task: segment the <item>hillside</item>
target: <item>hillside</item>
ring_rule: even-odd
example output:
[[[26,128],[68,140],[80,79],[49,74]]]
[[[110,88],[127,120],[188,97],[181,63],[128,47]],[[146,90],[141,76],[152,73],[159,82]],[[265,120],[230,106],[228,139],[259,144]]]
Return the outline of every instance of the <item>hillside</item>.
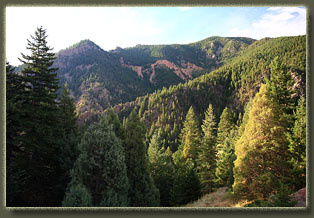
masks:
[[[176,85],[156,91],[152,94],[137,98],[135,101],[123,104],[116,105],[114,108],[121,118],[126,117],[135,106],[140,115],[148,127],[149,131],[148,138],[150,138],[156,129],[159,129],[161,134],[173,152],[177,149],[178,143],[177,139],[182,127],[182,123],[187,112],[190,106],[193,106],[201,122],[204,113],[209,103],[213,105],[215,116],[219,117],[223,109],[227,107],[235,114],[236,120],[240,113],[243,113],[245,104],[252,98],[259,89],[260,86],[269,76],[271,68],[271,62],[274,61],[282,63],[292,75],[294,79],[293,89],[297,90],[297,96],[293,97],[305,96],[306,42],[305,36],[300,36],[296,37],[283,37],[271,39],[267,38],[255,42],[242,52],[227,63],[216,70],[183,84]]]
[[[87,120],[94,115],[111,106],[135,100],[137,96],[142,96],[160,89],[188,81],[217,68],[235,56],[255,40],[247,38],[233,38],[211,37],[204,40],[194,43],[183,45],[138,45],[134,47],[124,49],[120,48],[107,52],[102,49],[90,40],[84,40],[66,49],[60,51],[57,55],[54,66],[59,68],[58,72],[61,88],[66,81],[68,82],[71,93],[77,103],[77,110],[82,121]]]

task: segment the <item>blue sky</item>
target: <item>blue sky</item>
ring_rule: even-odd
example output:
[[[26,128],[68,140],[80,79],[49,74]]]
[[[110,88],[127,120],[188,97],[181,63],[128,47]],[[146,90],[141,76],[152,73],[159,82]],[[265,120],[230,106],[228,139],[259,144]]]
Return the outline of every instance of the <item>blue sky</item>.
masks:
[[[183,44],[198,41],[211,36],[240,36],[258,39],[269,37],[300,35],[306,34],[306,8],[302,7],[6,7],[6,50],[7,60],[14,65],[21,64],[16,57],[21,57],[20,52],[27,54],[26,47],[27,41],[39,25],[47,29],[48,42],[55,52],[70,46],[84,39],[89,39],[93,41],[105,50],[113,49],[118,46],[123,48],[134,46],[138,44],[169,44],[176,43]]]

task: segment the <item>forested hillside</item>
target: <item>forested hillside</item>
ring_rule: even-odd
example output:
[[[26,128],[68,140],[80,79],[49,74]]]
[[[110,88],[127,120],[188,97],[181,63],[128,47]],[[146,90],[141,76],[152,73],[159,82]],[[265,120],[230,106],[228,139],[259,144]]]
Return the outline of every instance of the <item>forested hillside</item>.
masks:
[[[154,92],[156,90],[190,80],[196,77],[219,67],[225,62],[236,55],[255,40],[247,38],[233,38],[211,37],[195,43],[184,45],[139,45],[135,47],[124,49],[118,48],[109,52],[103,50],[90,40],[84,40],[64,50],[58,52],[57,57],[54,63],[55,67],[59,68],[58,75],[61,87],[67,82],[72,95],[75,99],[77,103],[77,110],[81,121],[87,121],[94,115],[111,106],[122,103],[134,100],[139,96]]]
[[[6,159],[7,183],[6,198],[7,206],[119,207],[182,206],[216,190],[227,190],[234,201],[248,201],[250,206],[294,206],[295,202],[289,199],[290,194],[306,186],[306,36],[267,38],[257,41],[249,38],[211,37],[201,41],[185,45],[161,45],[151,46],[141,45],[125,49],[120,48],[107,52],[87,39],[54,55],[47,43],[46,29],[39,27],[28,44],[30,55],[22,55],[23,67],[16,71],[8,62],[6,69],[7,85]]]

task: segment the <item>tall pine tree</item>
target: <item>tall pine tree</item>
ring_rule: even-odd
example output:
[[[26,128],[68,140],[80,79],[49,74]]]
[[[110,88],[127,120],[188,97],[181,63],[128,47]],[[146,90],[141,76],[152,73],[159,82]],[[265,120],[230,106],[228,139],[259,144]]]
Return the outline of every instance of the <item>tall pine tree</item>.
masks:
[[[203,136],[197,161],[198,163],[198,167],[197,171],[199,176],[202,189],[202,193],[209,193],[213,191],[215,181],[216,161],[216,122],[211,103],[205,113],[205,118],[202,125]]]
[[[75,104],[74,100],[70,96],[70,91],[67,83],[65,83],[61,96],[59,104],[59,112],[60,126],[62,137],[59,138],[61,144],[59,154],[60,154],[59,159],[61,169],[60,180],[60,194],[64,195],[67,184],[70,182],[70,172],[74,165],[79,153],[78,148],[79,140],[79,131],[77,123],[77,116],[75,112]]]
[[[159,135],[156,132],[152,137],[151,141],[149,145],[148,154],[150,166],[150,170],[152,174],[153,179],[157,188],[159,189],[160,193],[160,206],[171,206],[170,197],[170,193],[172,188],[174,177],[175,172],[174,165],[172,161],[172,153],[169,147],[165,149],[162,143]]]
[[[265,200],[278,189],[281,182],[284,183],[287,177],[289,166],[287,161],[288,153],[287,141],[285,135],[286,127],[280,120],[281,109],[276,100],[267,89],[265,85],[262,85],[259,92],[254,98],[252,107],[249,113],[249,119],[242,136],[237,142],[235,146],[235,153],[237,157],[235,162],[234,175],[235,181],[233,185],[233,188],[236,195],[241,198]]]
[[[298,105],[294,114],[295,118],[295,122],[292,131],[292,133],[288,133],[289,146],[289,150],[291,155],[291,159],[290,161],[293,167],[291,171],[293,187],[296,190],[303,188],[306,184],[306,178],[305,180],[306,174],[306,107],[305,100],[302,96],[298,103]]]
[[[184,158],[196,165],[196,160],[200,149],[201,141],[201,134],[199,128],[199,123],[194,111],[193,107],[191,106],[187,113],[184,123],[184,126],[181,132],[180,139],[181,137],[181,143],[183,146],[183,154]]]
[[[216,176],[216,182],[218,186],[231,186],[232,180],[233,162],[235,158],[234,155],[233,143],[234,139],[231,139],[236,136],[236,134],[230,135],[231,131],[234,131],[235,125],[233,121],[233,117],[229,109],[226,107],[223,111],[220,117],[220,121],[218,125],[217,138],[216,144],[217,148],[217,166],[215,174]]]
[[[137,206],[141,207],[150,206],[159,206],[160,201],[159,196],[159,191],[156,187],[149,171],[148,165],[147,148],[145,142],[146,127],[140,119],[136,111],[134,109],[130,114],[126,120],[124,125],[125,131],[125,142],[126,160],[128,176],[130,184],[129,195],[130,202],[130,206]]]
[[[23,172],[20,187],[22,191],[19,193],[17,205],[22,206],[56,206],[60,205],[61,199],[60,193],[56,190],[59,185],[58,179],[50,179],[60,177],[58,154],[60,146],[60,141],[55,140],[61,137],[58,115],[57,97],[58,83],[56,69],[52,67],[55,57],[55,55],[47,44],[47,38],[46,31],[41,27],[36,30],[34,37],[32,35],[32,40],[28,40],[27,48],[30,52],[29,56],[22,54],[22,63],[26,66],[22,71],[21,79],[22,83],[25,87],[22,95],[19,96],[22,98],[22,111],[19,117],[22,123],[21,131],[19,137],[19,146],[22,151],[17,161]]]

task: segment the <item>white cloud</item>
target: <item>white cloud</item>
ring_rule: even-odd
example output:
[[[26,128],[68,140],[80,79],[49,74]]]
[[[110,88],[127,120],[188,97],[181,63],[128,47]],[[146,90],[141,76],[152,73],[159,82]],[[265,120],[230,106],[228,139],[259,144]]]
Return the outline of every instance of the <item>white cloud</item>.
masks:
[[[256,39],[260,39],[266,37],[292,36],[297,35],[302,35],[306,34],[306,8],[290,7],[271,7],[267,9],[267,13],[262,16],[261,19],[253,23],[252,23],[251,27],[244,28],[240,28],[236,27],[230,30],[230,36],[244,36],[251,37]]]

